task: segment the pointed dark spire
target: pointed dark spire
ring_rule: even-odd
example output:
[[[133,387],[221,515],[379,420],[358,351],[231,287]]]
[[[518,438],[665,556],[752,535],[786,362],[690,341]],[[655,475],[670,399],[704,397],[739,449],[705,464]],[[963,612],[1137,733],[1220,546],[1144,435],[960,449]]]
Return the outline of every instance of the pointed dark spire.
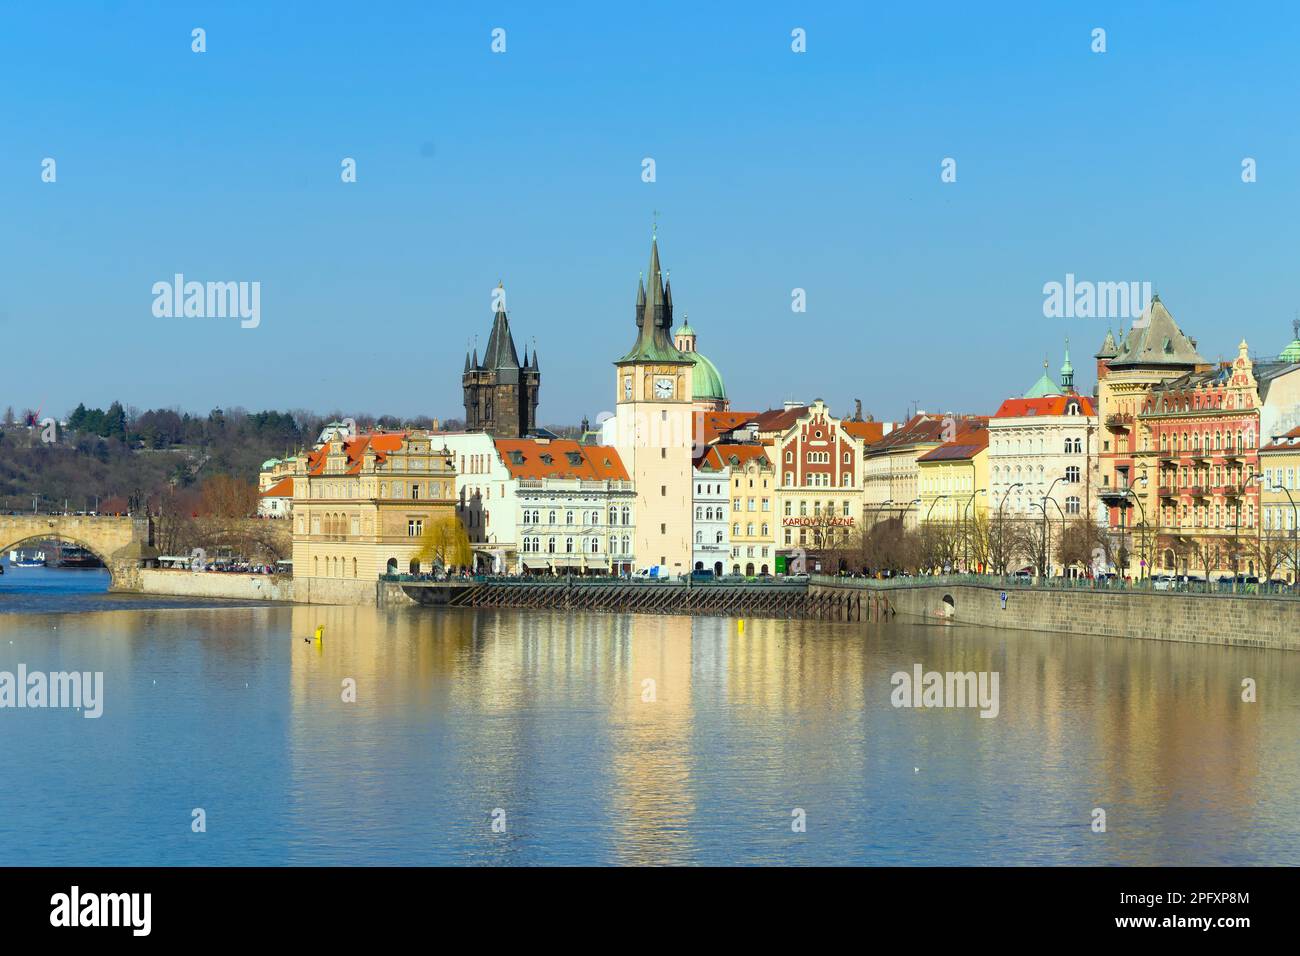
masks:
[[[656,236],[652,236],[652,243],[648,275],[643,277],[638,288],[637,317],[638,337],[633,349],[619,362],[640,360],[663,361],[689,361],[688,357],[675,348],[671,340],[672,306],[670,288],[665,285],[665,278],[661,268]]]
[[[484,363],[487,369],[520,368],[518,356],[509,325],[504,302],[504,294],[497,299],[493,325],[485,352]],[[498,289],[504,289],[499,283]]]
[[[467,350],[465,361],[464,372],[469,372],[472,368],[471,363],[470,354]]]

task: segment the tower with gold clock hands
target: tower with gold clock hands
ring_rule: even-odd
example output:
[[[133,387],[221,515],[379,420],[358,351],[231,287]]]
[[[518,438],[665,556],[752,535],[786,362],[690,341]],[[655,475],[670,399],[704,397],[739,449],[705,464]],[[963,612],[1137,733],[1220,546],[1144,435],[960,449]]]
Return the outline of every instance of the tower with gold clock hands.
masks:
[[[660,564],[678,572],[689,570],[691,555],[691,510],[693,429],[692,380],[693,360],[674,345],[671,334],[673,315],[671,283],[661,272],[656,234],[652,239],[649,271],[639,281],[635,317],[637,337],[632,349],[616,362],[616,421],[615,444],[636,489],[634,563],[638,569]]]

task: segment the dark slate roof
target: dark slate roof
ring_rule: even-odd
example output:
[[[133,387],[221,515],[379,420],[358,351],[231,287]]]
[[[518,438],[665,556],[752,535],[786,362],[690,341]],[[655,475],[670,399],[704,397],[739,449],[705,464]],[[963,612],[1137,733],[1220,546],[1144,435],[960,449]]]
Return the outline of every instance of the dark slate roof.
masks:
[[[1111,370],[1130,367],[1169,366],[1193,367],[1207,363],[1197,351],[1195,344],[1183,333],[1156,294],[1142,317],[1146,320],[1144,325],[1134,324],[1115,356],[1109,363]]]
[[[520,365],[517,353],[504,308],[498,308],[495,314],[494,320],[484,357],[483,367],[490,369],[519,369]]]

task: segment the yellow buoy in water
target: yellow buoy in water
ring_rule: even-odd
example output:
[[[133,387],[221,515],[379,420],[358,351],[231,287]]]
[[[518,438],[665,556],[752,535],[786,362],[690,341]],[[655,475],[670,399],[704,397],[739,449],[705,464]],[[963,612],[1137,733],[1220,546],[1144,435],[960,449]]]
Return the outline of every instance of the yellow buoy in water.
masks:
[[[315,643],[319,644],[323,644],[323,639],[324,625],[322,624],[317,626],[315,633]]]
[[[738,622],[738,632],[743,635],[744,632],[744,619],[740,619]]]

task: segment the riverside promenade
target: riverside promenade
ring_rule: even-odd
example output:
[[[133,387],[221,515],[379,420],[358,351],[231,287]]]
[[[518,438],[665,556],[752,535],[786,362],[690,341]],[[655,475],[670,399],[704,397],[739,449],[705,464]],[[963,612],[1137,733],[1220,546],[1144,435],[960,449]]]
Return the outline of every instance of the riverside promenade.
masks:
[[[874,622],[896,619],[990,626],[1000,629],[1300,651],[1300,597],[1251,591],[1204,593],[1153,589],[1148,582],[1122,587],[1059,579],[1039,583],[1023,578],[969,575],[904,577],[882,580],[814,575],[805,580],[694,582],[646,582],[582,577],[528,578],[483,577],[439,582],[396,576],[376,581],[192,573],[185,571],[143,570],[142,592],[306,604],[449,608],[513,608],[543,610],[593,610],[606,612]]]
[[[1121,586],[1056,578],[1041,583],[1025,578],[970,575],[904,577],[882,580],[814,576],[811,587],[826,592],[866,590],[888,596],[889,607],[903,618],[947,621],[1009,629],[1213,645],[1241,646],[1300,651],[1300,598],[1288,593],[1261,593],[1247,585],[1238,591],[1208,591],[1156,590],[1149,581]]]

